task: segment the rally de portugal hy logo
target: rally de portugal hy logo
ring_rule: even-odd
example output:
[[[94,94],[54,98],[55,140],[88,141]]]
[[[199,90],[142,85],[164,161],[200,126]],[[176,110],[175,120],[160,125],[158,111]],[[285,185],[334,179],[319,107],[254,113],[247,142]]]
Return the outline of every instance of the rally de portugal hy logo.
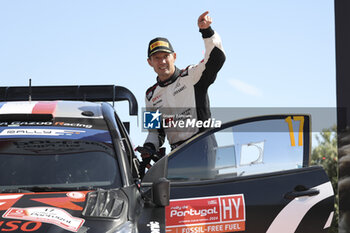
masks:
[[[143,125],[144,129],[160,129],[161,127],[161,122],[160,118],[161,114],[158,109],[156,112],[146,111],[144,112],[143,117]]]

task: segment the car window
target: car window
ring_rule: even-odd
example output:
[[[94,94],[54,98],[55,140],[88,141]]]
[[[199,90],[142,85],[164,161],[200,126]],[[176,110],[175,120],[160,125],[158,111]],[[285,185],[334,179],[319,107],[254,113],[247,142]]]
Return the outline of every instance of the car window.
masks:
[[[287,116],[279,119],[263,119],[235,124],[219,131],[200,137],[169,156],[168,163],[168,179],[175,181],[209,180],[223,178],[229,178],[291,169],[303,167],[305,162],[304,156],[309,147],[308,140],[308,134],[304,128],[308,122],[304,116],[296,117]]]
[[[41,120],[41,114],[38,119],[24,120],[2,119],[0,126],[0,179],[1,189],[32,186],[40,186],[74,188],[82,187],[97,188],[114,188],[122,186],[118,164],[111,136],[105,121],[99,117],[93,118],[68,118],[56,117],[52,119]],[[24,117],[19,114],[18,118],[22,119]]]
[[[115,157],[113,148],[111,144],[91,141],[60,139],[43,139],[24,138],[20,139],[4,139],[0,140],[0,189],[6,189],[18,187],[43,186],[48,187],[73,187],[108,188],[114,188],[122,186],[119,171]]]

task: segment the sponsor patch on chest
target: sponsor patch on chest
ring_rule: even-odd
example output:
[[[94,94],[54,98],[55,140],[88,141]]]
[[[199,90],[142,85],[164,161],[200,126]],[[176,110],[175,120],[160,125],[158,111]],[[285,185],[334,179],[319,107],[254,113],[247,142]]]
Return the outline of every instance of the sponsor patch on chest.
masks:
[[[173,91],[173,96],[175,96],[182,92],[187,88],[186,85],[177,85],[175,88],[174,93]]]

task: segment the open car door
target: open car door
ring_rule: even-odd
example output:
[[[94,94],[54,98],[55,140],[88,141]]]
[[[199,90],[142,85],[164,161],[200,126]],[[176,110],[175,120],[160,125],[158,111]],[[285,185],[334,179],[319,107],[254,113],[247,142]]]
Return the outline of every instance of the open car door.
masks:
[[[166,176],[170,181],[170,204],[165,211],[167,233],[188,232],[247,232],[290,233],[298,232],[302,233],[327,232],[333,217],[334,196],[333,189],[328,177],[321,166],[309,167],[310,147],[310,118],[306,115],[271,115],[251,118],[232,122],[225,124],[219,129],[214,129],[203,133],[192,139],[162,159],[168,161],[158,162],[149,170],[151,176],[157,170],[167,170]]]

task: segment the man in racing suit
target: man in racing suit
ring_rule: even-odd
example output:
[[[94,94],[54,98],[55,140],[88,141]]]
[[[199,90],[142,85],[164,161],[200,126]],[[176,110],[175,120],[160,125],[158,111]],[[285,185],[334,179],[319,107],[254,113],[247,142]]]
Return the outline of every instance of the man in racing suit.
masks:
[[[144,144],[144,148],[150,149],[150,151],[158,151],[164,142],[166,136],[172,149],[175,148],[204,129],[196,127],[183,128],[176,125],[176,121],[185,120],[205,121],[211,118],[208,94],[208,88],[215,80],[218,72],[224,64],[225,59],[225,55],[219,35],[211,28],[212,19],[208,15],[209,12],[204,12],[198,19],[198,25],[204,41],[205,47],[205,57],[198,65],[191,65],[186,68],[181,70],[174,65],[176,59],[176,55],[169,41],[165,38],[156,38],[150,41],[148,51],[148,62],[158,75],[156,84],[149,88],[146,92],[146,107],[147,111],[154,111],[158,110],[161,115],[161,128],[156,130],[150,130]],[[144,159],[147,153],[141,151],[141,155]]]

